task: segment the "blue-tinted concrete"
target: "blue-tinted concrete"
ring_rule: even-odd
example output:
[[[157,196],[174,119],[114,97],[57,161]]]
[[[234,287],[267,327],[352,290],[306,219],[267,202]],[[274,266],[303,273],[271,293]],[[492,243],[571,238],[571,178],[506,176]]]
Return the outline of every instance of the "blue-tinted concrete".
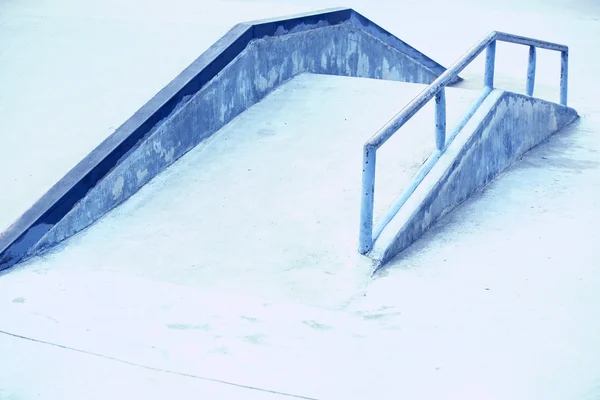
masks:
[[[248,389],[238,393],[203,386],[205,381],[182,375],[189,374],[320,399],[471,399],[552,400],[600,398],[600,359],[595,351],[600,344],[600,274],[596,229],[600,224],[600,108],[594,97],[600,82],[594,79],[600,66],[596,55],[600,13],[580,12],[586,3],[600,6],[596,0],[584,0],[566,5],[563,0],[434,2],[363,2],[365,13],[413,44],[449,64],[490,28],[568,43],[571,47],[569,101],[582,118],[525,155],[497,179],[450,214],[362,289],[339,299],[346,307],[331,313],[330,293],[345,285],[345,275],[331,274],[329,257],[294,244],[294,248],[317,266],[299,265],[268,275],[260,264],[252,275],[241,268],[224,275],[222,265],[196,264],[204,241],[185,235],[176,222],[173,231],[161,231],[160,219],[142,220],[138,248],[123,240],[122,229],[107,230],[107,242],[120,245],[121,256],[107,244],[68,264],[64,255],[112,218],[104,218],[56,250],[53,264],[33,260],[0,276],[1,330],[64,346],[60,348],[21,339],[0,338],[0,398],[77,400],[133,399],[156,400],[191,396],[245,400],[265,398]],[[226,25],[249,17],[232,18],[256,8],[282,14],[280,4],[308,6],[306,1],[116,1],[96,2],[33,0],[7,3],[27,10],[26,22],[0,11],[3,94],[1,131],[25,136],[28,130],[10,121],[30,122],[39,135],[26,137],[38,146],[30,159],[32,173],[52,166],[39,156],[45,138],[59,131],[90,134],[86,127],[114,125],[105,117],[112,104],[100,101],[116,94],[115,81],[132,92],[142,82],[153,89],[137,90],[143,99],[124,96],[115,99],[114,109],[141,105],[195,58],[188,50],[156,51],[156,62],[140,57],[155,41],[163,47],[179,35],[194,36],[204,50],[210,27],[196,35],[184,22],[196,19],[211,27],[217,24],[212,8],[222,6]],[[496,85],[507,90],[524,91],[527,49],[498,45]],[[535,95],[557,101],[558,55],[539,50]],[[361,93],[353,122],[345,125],[358,132],[372,133],[380,126],[356,128],[356,123],[375,116],[359,105],[379,102],[380,95],[368,99]],[[240,115],[244,120],[258,108],[267,116],[287,110],[314,122],[314,114],[278,102],[271,108],[261,104]],[[63,72],[85,65],[80,58],[88,58],[97,86],[82,84],[83,74],[70,81]],[[86,93],[85,102],[99,114],[82,113],[75,97],[43,95],[57,91],[57,86]],[[474,88],[481,84],[484,56],[465,73]],[[140,191],[151,189],[174,208],[186,203],[179,197],[175,206],[154,179]],[[189,245],[191,268],[182,273],[179,251],[181,239]],[[146,207],[133,198],[114,210],[120,220],[138,207]],[[65,118],[50,119],[28,106],[28,99]],[[271,130],[286,132],[291,120],[273,116]],[[13,175],[6,161],[1,189],[15,188]],[[422,125],[433,148],[433,111]],[[324,123],[344,114],[321,106]],[[156,248],[168,232],[178,248]],[[4,190],[30,206],[36,199],[11,190]],[[198,210],[206,197],[201,190],[189,197]],[[347,175],[356,182],[360,161],[358,155]],[[208,237],[238,230],[210,226]],[[117,362],[113,358],[170,372],[151,371]],[[128,87],[122,76],[144,65]],[[185,59],[168,73],[163,66],[178,56]],[[126,50],[136,44],[119,26],[137,33],[137,50]],[[548,18],[549,7],[562,2],[557,18]],[[371,80],[370,84],[383,87],[409,84]],[[181,166],[179,162],[157,177],[161,181]],[[458,104],[447,89],[448,113]],[[357,210],[352,215],[350,242],[354,239]],[[300,296],[299,277],[312,292]],[[134,108],[117,116],[121,122],[134,113]],[[74,352],[63,347],[95,352],[98,356]],[[65,65],[59,77],[48,73],[61,65]],[[348,263],[343,270],[359,270],[360,264]],[[97,272],[98,263],[112,269],[108,273]],[[315,93],[310,99],[334,106]],[[234,248],[227,253],[238,253],[237,265],[246,259]],[[57,142],[67,143],[74,135],[63,135]],[[19,105],[9,109],[7,96]],[[391,101],[404,95],[390,91]],[[9,214],[1,195],[2,214]],[[243,207],[250,196],[238,196]],[[421,29],[424,20],[432,21],[428,29]],[[137,266],[139,274],[132,279],[131,269]],[[315,197],[329,200],[320,189]],[[218,168],[227,158],[216,158]],[[120,70],[102,75],[99,70]],[[76,51],[71,58],[64,48]],[[78,10],[64,10],[67,3]]]
[[[516,93],[495,90],[490,93],[470,120],[442,155],[436,164],[388,225],[382,231],[369,255],[381,264],[385,263],[405,249],[425,233],[430,226],[492,180],[526,152],[579,117],[574,109]]]
[[[282,83],[303,72],[386,79],[419,83],[430,83],[445,70],[441,66],[351,9],[337,9],[283,19],[262,21],[237,25],[160,92],[85,158],[0,236],[0,269],[7,268],[26,256],[53,245],[86,227],[127,198],[178,158]]]

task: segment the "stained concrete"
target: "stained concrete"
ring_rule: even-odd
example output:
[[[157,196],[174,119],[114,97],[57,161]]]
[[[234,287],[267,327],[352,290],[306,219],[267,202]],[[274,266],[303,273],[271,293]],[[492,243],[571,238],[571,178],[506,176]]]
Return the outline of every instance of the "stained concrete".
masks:
[[[496,89],[489,94],[466,125],[449,145],[436,164],[411,196],[378,237],[369,256],[378,261],[382,265],[408,247],[439,219],[454,209],[501,173],[526,152],[577,120],[578,116],[574,109],[528,96]]]

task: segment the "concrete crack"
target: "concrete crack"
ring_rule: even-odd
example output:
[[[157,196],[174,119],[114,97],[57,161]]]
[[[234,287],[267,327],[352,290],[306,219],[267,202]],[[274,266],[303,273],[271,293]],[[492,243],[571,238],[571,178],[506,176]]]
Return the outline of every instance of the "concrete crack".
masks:
[[[283,396],[299,399],[310,400],[318,400],[318,399],[310,397],[256,387],[236,383],[197,375],[158,368],[140,364],[121,359],[71,347],[38,339],[28,337],[6,331],[0,330],[0,334],[2,334],[16,338],[56,347],[97,357],[148,370],[182,376],[206,381],[210,382],[223,384],[246,389]]]

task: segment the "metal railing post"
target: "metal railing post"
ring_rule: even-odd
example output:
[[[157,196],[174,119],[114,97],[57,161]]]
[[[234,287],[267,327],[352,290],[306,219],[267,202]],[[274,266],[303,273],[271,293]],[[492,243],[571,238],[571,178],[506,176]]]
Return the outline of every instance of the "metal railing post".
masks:
[[[445,146],[446,138],[446,105],[445,88],[443,88],[437,92],[435,96],[435,136],[436,146],[438,150],[443,151]]]
[[[560,104],[566,106],[567,106],[568,79],[568,50],[566,50],[561,52],[561,68],[560,91]]]
[[[486,53],[485,73],[484,80],[484,85],[487,87],[493,88],[494,80],[494,69],[495,61],[496,43],[496,39],[487,46]]]
[[[535,76],[536,70],[536,46],[530,46],[529,49],[528,67],[527,71],[526,92],[528,96],[532,96],[534,91]]]
[[[359,235],[359,252],[364,255],[371,249],[373,241],[373,218],[374,196],[375,169],[376,161],[376,149],[365,144],[363,151],[362,189],[361,200],[360,230]]]

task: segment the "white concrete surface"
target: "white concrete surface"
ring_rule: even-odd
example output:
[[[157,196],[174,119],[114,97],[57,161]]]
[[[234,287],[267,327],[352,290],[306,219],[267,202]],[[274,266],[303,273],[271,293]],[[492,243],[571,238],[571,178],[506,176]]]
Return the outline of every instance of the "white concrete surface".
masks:
[[[600,151],[600,109],[596,95],[600,86],[595,78],[600,63],[595,54],[600,28],[598,2],[516,1],[500,2],[462,0],[458,2],[358,2],[347,3],[440,62],[448,65],[490,28],[566,43],[571,47],[570,103],[582,114],[582,123],[552,138],[443,223],[373,281],[352,288],[353,271],[337,282],[334,276],[319,288],[297,295],[295,286],[280,287],[264,281],[202,287],[199,281],[182,284],[185,274],[174,277],[158,270],[144,277],[134,262],[93,270],[107,252],[106,248],[93,254],[93,259],[61,264],[33,263],[0,275],[0,330],[68,347],[57,348],[0,333],[0,397],[12,399],[62,399],[100,396],[116,398],[191,396],[203,395],[218,398],[269,398],[267,393],[203,381],[206,377],[288,394],[317,398],[518,399],[595,399],[600,397],[599,257],[596,238]],[[0,199],[4,224],[23,209],[84,154],[236,21],[330,6],[330,2],[170,2],[106,2],[96,5],[66,0],[54,2],[0,2],[1,149]],[[524,88],[524,51],[502,47],[498,55],[498,85],[508,89]],[[555,66],[545,65],[540,51],[538,80],[542,96],[557,96],[557,57],[548,56]],[[289,282],[299,277],[283,272],[277,282]],[[476,64],[464,76],[481,79]],[[42,141],[48,137],[64,138],[63,144]],[[95,72],[93,81],[81,72],[89,68]],[[142,367],[197,376],[183,377]],[[79,134],[85,129],[98,129],[89,136]],[[69,347],[101,355],[74,353]],[[142,366],[126,366],[110,357]],[[433,23],[422,29],[427,16]],[[33,150],[24,144],[41,143]]]

